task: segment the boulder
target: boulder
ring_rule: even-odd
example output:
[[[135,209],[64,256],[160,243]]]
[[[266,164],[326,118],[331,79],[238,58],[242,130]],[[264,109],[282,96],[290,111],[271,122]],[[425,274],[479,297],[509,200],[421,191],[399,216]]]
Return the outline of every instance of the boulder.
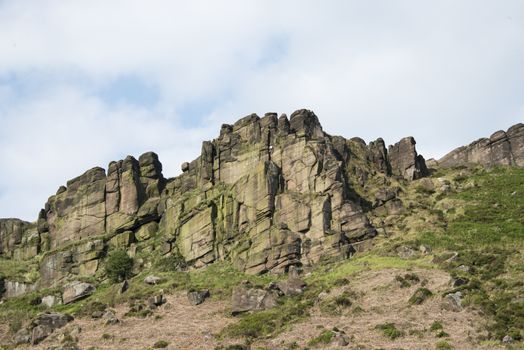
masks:
[[[203,303],[207,297],[208,298],[210,294],[209,290],[205,289],[206,290],[193,291],[195,290],[189,291],[188,290],[187,296],[190,303],[195,306]]]
[[[35,345],[39,343],[46,338],[57,329],[61,328],[73,320],[73,318],[71,315],[53,312],[47,312],[39,315],[31,321],[29,328],[31,333],[31,344]]]
[[[48,295],[41,298],[41,303],[45,305],[49,308],[62,303],[62,302],[61,298],[55,295]]]
[[[156,295],[149,298],[148,298],[147,302],[150,309],[154,309],[166,303],[167,301],[162,292],[160,292],[160,293]]]
[[[157,276],[151,275],[149,275],[144,279],[144,283],[151,285],[155,285],[161,282],[162,280],[162,278]]]
[[[457,312],[459,312],[463,309],[461,301],[462,297],[462,293],[460,291],[456,291],[458,292],[448,294],[445,296],[442,304],[442,308],[446,310]]]
[[[254,288],[245,283],[234,288],[232,296],[232,314],[237,315],[244,312],[262,310],[277,306],[278,293],[272,290],[266,290],[258,288]]]
[[[84,298],[90,295],[95,292],[96,288],[92,284],[84,282],[78,281],[74,281],[64,286],[62,297],[64,304],[68,304]]]
[[[16,332],[13,340],[14,340],[15,345],[27,344],[31,342],[31,335],[30,331],[26,328],[22,328]]]
[[[288,296],[292,296],[302,294],[305,289],[307,285],[303,280],[295,276],[290,276],[287,280],[278,282],[277,285],[278,289],[285,295]]]

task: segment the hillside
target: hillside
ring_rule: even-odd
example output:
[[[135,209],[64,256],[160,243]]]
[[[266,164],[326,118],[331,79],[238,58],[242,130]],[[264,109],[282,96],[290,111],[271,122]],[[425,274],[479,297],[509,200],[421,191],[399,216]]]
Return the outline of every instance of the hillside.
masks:
[[[182,165],[183,175],[170,179],[164,178],[158,156],[152,152],[110,163],[107,171],[96,167],[69,182],[50,197],[34,223],[13,219],[0,219],[0,294],[5,295],[0,306],[0,342],[4,348],[37,349],[140,349],[153,348],[184,349],[302,349],[306,348],[393,349],[472,349],[523,348],[524,324],[524,169],[519,168],[524,137],[521,124],[509,129],[506,139],[511,148],[499,147],[500,139],[482,145],[489,155],[465,160],[427,162],[416,152],[414,138],[408,137],[387,148],[382,138],[371,143],[325,134],[314,112],[300,110],[287,117],[251,115],[221,129],[218,139],[203,142],[201,157]]]

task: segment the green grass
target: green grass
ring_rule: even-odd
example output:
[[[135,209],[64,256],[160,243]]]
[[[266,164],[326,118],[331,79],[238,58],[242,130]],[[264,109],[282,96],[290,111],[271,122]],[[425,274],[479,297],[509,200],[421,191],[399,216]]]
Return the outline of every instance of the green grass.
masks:
[[[418,288],[410,298],[407,302],[412,305],[417,305],[421,304],[433,295],[433,294],[429,289],[425,288]]]
[[[292,324],[305,319],[309,316],[308,310],[314,303],[299,297],[294,298],[285,298],[279,306],[274,308],[245,315],[240,318],[239,321],[226,327],[221,333],[221,336],[240,337],[251,339],[273,336],[287,329]]]
[[[447,270],[455,277],[460,276],[467,278],[469,283],[456,289],[463,292],[465,305],[481,309],[490,321],[487,327],[489,338],[501,339],[507,334],[518,340],[524,338],[524,303],[521,298],[524,276],[524,191],[524,169],[512,168],[496,168],[488,171],[478,170],[470,177],[459,178],[460,182],[477,184],[450,196],[464,203],[464,214],[453,218],[441,232],[433,231],[425,232],[419,235],[416,242],[431,246],[438,253],[453,251],[458,252],[458,258],[446,263],[446,254],[442,254],[441,267]],[[467,266],[471,272],[463,272],[460,267]]]
[[[447,228],[443,233],[427,232],[420,236],[421,242],[434,248],[457,249],[466,249],[472,246],[479,247],[495,244],[510,248],[515,242],[521,247],[524,242],[524,196],[524,169],[512,168],[496,168],[489,172],[480,171],[470,179],[479,185],[451,195],[451,198],[462,200],[466,203],[464,215],[450,222]]]
[[[445,341],[438,341],[435,346],[436,350],[452,350],[455,348],[452,345]]]
[[[382,331],[383,335],[387,337],[388,338],[393,340],[404,336],[405,334],[404,332],[398,329],[394,323],[384,323],[386,324],[381,324],[376,326],[375,329],[380,330]]]
[[[35,282],[39,278],[38,269],[38,265],[36,260],[24,261],[14,260],[10,259],[0,258],[0,278],[4,278],[10,281],[15,281],[29,283]]]
[[[335,335],[335,333],[334,332],[330,330],[326,330],[316,337],[310,340],[307,344],[310,347],[315,347],[323,345],[328,345],[332,340]]]

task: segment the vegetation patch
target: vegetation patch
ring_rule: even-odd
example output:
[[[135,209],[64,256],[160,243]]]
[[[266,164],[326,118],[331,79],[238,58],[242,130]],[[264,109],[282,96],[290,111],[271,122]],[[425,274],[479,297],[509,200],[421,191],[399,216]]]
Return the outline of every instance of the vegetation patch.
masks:
[[[169,344],[167,341],[163,340],[158,340],[160,341],[155,342],[153,346],[153,348],[167,348]]]
[[[410,298],[407,302],[412,305],[417,305],[421,304],[434,294],[428,289],[426,288],[418,288]]]
[[[119,282],[129,278],[132,276],[133,263],[133,259],[125,251],[121,250],[115,250],[109,254],[105,263],[105,270],[109,279],[113,282]]]
[[[331,342],[335,335],[335,333],[334,332],[330,330],[326,330],[316,337],[310,340],[307,344],[310,347],[315,347],[323,345],[327,345]]]
[[[245,315],[237,322],[226,327],[222,332],[222,336],[240,337],[251,338],[251,339],[264,337],[273,336],[285,330],[292,324],[309,317],[308,309],[314,304],[308,301],[304,301],[290,298],[286,300],[280,305],[274,308]]]
[[[402,276],[400,275],[395,276],[395,280],[399,283],[401,288],[406,288],[411,287],[411,286],[420,282],[420,279],[417,274],[413,273],[407,273]]]
[[[406,334],[402,331],[398,329],[394,323],[385,323],[376,326],[375,329],[380,330],[381,330],[384,336],[393,340],[403,336]]]

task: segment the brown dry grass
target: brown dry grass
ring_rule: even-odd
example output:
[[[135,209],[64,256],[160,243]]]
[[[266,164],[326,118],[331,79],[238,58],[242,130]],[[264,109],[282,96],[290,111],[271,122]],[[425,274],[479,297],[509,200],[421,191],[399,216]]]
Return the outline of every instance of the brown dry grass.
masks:
[[[442,299],[439,293],[449,289],[450,277],[447,273],[439,270],[416,268],[408,272],[417,274],[421,280],[427,280],[427,286],[435,295],[421,305],[410,306],[407,301],[421,283],[403,289],[395,279],[395,275],[404,275],[407,270],[397,269],[387,269],[366,271],[352,278],[349,285],[331,290],[329,296],[335,296],[347,289],[353,291],[353,305],[340,316],[330,316],[323,314],[316,305],[311,311],[311,318],[294,326],[289,330],[272,339],[260,340],[253,344],[252,349],[263,347],[267,349],[287,349],[289,344],[295,342],[302,348],[307,346],[308,341],[317,336],[325,329],[336,327],[344,331],[351,339],[348,349],[404,349],[409,350],[434,349],[437,342],[444,339],[458,349],[489,349],[478,345],[476,339],[479,334],[483,320],[481,316],[470,310],[454,312],[441,309]],[[178,292],[167,296],[168,303],[154,312],[153,316],[146,319],[123,317],[128,308],[125,304],[116,308],[117,315],[122,321],[119,325],[104,326],[101,321],[88,318],[74,320],[74,324],[82,328],[79,343],[80,349],[88,349],[92,347],[103,350],[110,349],[142,350],[152,346],[157,340],[164,340],[170,343],[167,349],[214,349],[217,345],[236,341],[232,340],[219,341],[214,337],[226,326],[236,320],[228,314],[229,301],[209,300],[198,306],[190,306],[185,293]],[[387,322],[393,322],[407,335],[393,340],[386,337],[374,327]],[[434,320],[441,322],[449,337],[439,339],[429,329]],[[36,347],[19,347],[16,349],[28,349],[43,350],[58,343],[56,337],[59,331]],[[323,348],[337,348],[336,343]],[[104,334],[110,335],[111,339],[103,339]],[[361,312],[355,312],[357,305]],[[414,331],[419,334],[409,334]],[[490,347],[496,349],[501,347]]]
[[[142,350],[152,346],[156,341],[164,340],[170,343],[167,349],[213,349],[216,345],[215,334],[228,324],[234,320],[226,315],[228,303],[223,301],[207,300],[201,305],[196,306],[190,305],[184,292],[171,295],[166,295],[167,303],[156,310],[153,315],[145,319],[122,316],[130,309],[125,305],[121,305],[116,308],[117,317],[121,320],[121,324],[105,326],[102,321],[88,318],[77,319],[72,323],[82,328],[78,344],[81,349],[88,349],[92,347],[102,350],[116,349],[135,350]],[[36,347],[17,347],[17,349],[47,350],[49,346],[57,344],[56,335],[61,332],[57,331],[55,336],[51,336]],[[112,339],[103,339],[104,334],[110,335]]]
[[[268,349],[286,349],[289,344],[295,342],[302,348],[306,346],[308,341],[317,336],[325,329],[336,327],[345,332],[351,339],[348,349],[404,349],[408,350],[435,349],[435,344],[440,340],[445,340],[453,345],[455,349],[485,349],[489,347],[481,347],[475,340],[479,333],[478,329],[483,321],[480,316],[469,310],[458,312],[442,310],[442,297],[437,294],[449,288],[450,276],[443,271],[418,269],[412,269],[421,279],[427,279],[427,286],[435,295],[421,305],[410,306],[407,301],[420,284],[407,288],[401,288],[394,276],[406,274],[406,270],[392,269],[385,269],[377,271],[367,271],[352,280],[348,288],[359,295],[349,310],[341,316],[327,316],[322,314],[318,308],[314,308],[311,318],[305,322],[295,325],[291,330],[280,335],[274,339],[260,341],[253,347],[262,346]],[[384,336],[374,326],[392,321],[400,329],[405,332],[405,336],[392,340]],[[429,329],[433,321],[440,321],[450,337],[438,338]],[[333,290],[329,293],[336,296],[341,290]],[[323,348],[338,348],[335,343]],[[356,306],[360,307],[364,311],[354,312]],[[421,331],[411,335],[410,331]]]

